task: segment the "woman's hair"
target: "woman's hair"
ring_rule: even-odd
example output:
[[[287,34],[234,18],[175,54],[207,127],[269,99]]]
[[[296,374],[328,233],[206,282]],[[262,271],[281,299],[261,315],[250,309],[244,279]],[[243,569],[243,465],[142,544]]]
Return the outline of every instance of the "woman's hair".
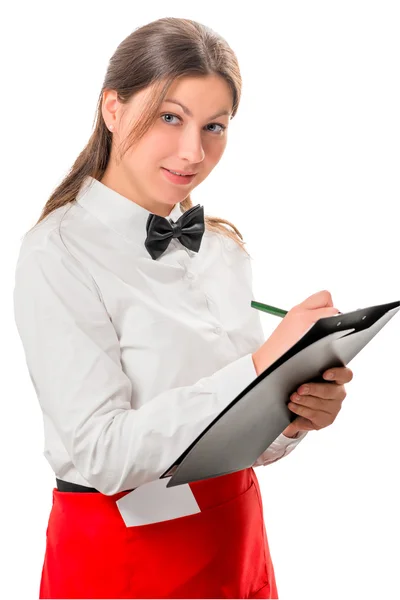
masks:
[[[101,180],[110,158],[112,135],[104,121],[102,113],[103,92],[107,89],[115,90],[121,103],[126,104],[136,93],[150,85],[155,87],[148,103],[146,112],[135,124],[127,137],[127,144],[121,156],[147,132],[157,119],[159,110],[170,86],[178,78],[189,76],[199,76],[218,75],[226,80],[232,92],[233,98],[232,117],[236,114],[241,94],[242,80],[236,55],[224,39],[205,25],[189,19],[167,17],[156,20],[136,29],[120,43],[110,60],[98,101],[95,118],[95,127],[88,142],[75,161],[71,169],[48,199],[35,226],[55,209],[74,201],[86,176]],[[243,237],[237,228],[227,220],[205,215],[205,226],[207,230],[218,232],[232,239],[248,254],[244,246]],[[189,194],[180,204],[182,212],[188,210],[193,204]],[[233,230],[226,228],[225,224],[229,225]]]

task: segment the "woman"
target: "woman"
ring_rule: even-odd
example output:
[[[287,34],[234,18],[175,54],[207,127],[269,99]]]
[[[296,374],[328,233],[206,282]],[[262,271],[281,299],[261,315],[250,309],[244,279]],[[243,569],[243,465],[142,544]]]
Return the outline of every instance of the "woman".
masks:
[[[47,202],[37,224],[25,235],[18,258],[14,296],[15,318],[24,348],[29,372],[43,412],[46,457],[56,476],[40,588],[40,598],[278,598],[277,588],[264,523],[260,491],[253,468],[173,488],[173,518],[156,517],[166,498],[159,477],[229,402],[308,328],[315,318],[337,314],[328,291],[316,294],[290,311],[266,342],[257,311],[251,310],[252,288],[251,265],[239,230],[226,220],[203,215],[203,207],[193,205],[189,194],[217,165],[226,147],[228,122],[237,112],[241,89],[240,71],[234,54],[223,39],[198,22],[166,17],[136,30],[120,44],[110,62],[99,98],[95,130],[70,171]],[[252,466],[266,465],[288,454],[310,430],[333,422],[345,394],[343,385],[351,376],[349,369],[336,369],[336,382],[319,384],[298,404],[289,405],[298,416]],[[146,501],[155,506],[153,518],[143,524],[129,525],[119,502],[124,496],[135,502],[137,488],[150,490]]]

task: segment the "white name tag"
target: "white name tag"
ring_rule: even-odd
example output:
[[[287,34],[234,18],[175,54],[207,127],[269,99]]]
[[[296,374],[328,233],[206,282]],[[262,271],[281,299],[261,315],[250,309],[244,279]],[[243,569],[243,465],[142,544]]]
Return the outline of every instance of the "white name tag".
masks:
[[[116,503],[127,527],[143,525],[160,522],[201,512],[199,506],[189,485],[187,484],[166,488],[170,478],[165,478],[149,482],[140,486],[117,501]]]

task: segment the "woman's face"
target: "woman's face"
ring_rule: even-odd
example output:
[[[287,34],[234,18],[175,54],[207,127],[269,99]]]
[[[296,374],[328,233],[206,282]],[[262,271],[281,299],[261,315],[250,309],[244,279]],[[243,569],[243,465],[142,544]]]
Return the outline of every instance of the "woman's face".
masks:
[[[217,164],[222,156],[227,142],[227,129],[232,108],[232,93],[226,80],[216,75],[198,77],[186,77],[178,80],[170,86],[166,98],[178,101],[188,110],[186,111],[176,104],[165,100],[162,105],[156,122],[140,141],[126,152],[119,164],[115,161],[117,145],[124,142],[125,137],[133,124],[146,108],[146,100],[149,93],[148,89],[138,92],[127,105],[123,106],[117,99],[114,90],[104,90],[102,111],[106,126],[113,125],[111,153],[109,163],[101,180],[104,184],[155,214],[162,216],[168,216],[175,204],[184,200],[192,190],[204,180]],[[197,173],[189,182],[179,184],[172,181],[164,169]]]

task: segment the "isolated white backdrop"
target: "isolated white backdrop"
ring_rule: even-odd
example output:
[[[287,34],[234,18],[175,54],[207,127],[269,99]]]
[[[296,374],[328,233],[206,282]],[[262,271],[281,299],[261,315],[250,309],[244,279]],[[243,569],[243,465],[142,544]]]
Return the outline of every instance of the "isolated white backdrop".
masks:
[[[2,598],[37,598],[45,545],[45,536],[55,478],[43,454],[42,418],[13,320],[12,295],[15,262],[23,233],[33,225],[54,187],[60,182],[91,134],[96,100],[108,61],[119,42],[135,28],[163,16],[187,17],[203,22],[222,34],[237,54],[245,83],[238,115],[231,121],[227,151],[216,169],[191,197],[205,206],[205,211],[231,220],[243,234],[253,259],[254,299],[288,309],[316,291],[328,289],[341,312],[400,299],[398,234],[400,107],[400,15],[398,2],[362,0],[261,2],[235,4],[231,2],[201,2],[189,9],[187,2],[149,3],[115,2],[16,3],[6,10],[1,28],[2,93],[1,98],[2,128],[3,278],[3,394],[1,436],[1,537],[3,573],[0,582]],[[350,365],[355,373],[337,420],[331,427],[310,433],[291,455],[271,465],[256,469],[262,491],[266,525],[281,599],[312,599],[399,597],[398,563],[400,534],[398,476],[400,413],[398,388],[400,315],[396,315]],[[267,337],[280,319],[260,313]]]

